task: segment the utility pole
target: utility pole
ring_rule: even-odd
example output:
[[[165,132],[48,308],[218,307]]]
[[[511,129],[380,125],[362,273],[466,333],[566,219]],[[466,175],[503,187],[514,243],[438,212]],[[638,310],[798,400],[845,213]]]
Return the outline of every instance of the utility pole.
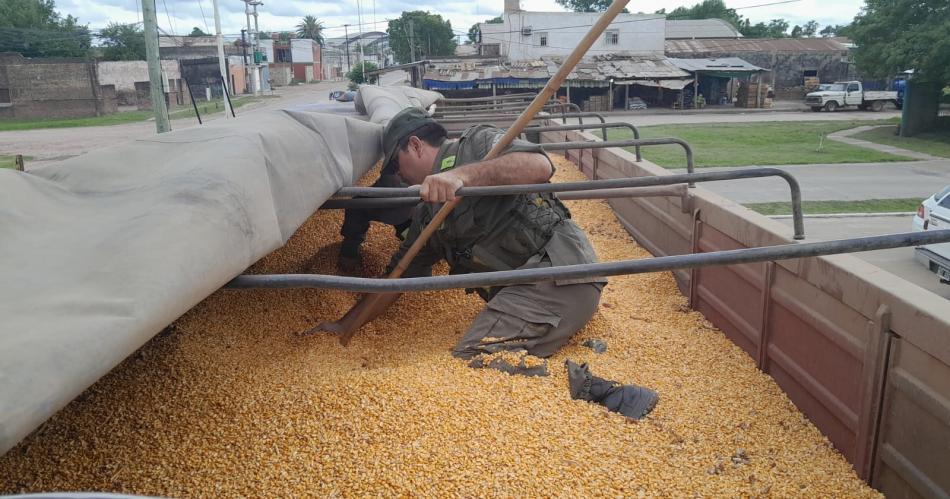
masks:
[[[359,0],[357,0],[358,18],[359,40],[358,39],[359,46],[359,50],[361,65],[361,76],[364,83],[366,82],[365,67],[365,58],[363,46],[364,42],[363,34],[362,29],[363,21],[361,8],[361,4]]]
[[[224,53],[223,36],[221,32],[221,25],[218,4],[218,0],[212,0],[215,26],[217,47],[219,63],[219,69],[221,73],[222,81],[222,91],[228,95],[229,81],[226,62]],[[230,104],[230,100],[227,95],[223,95],[225,116],[227,119],[232,117],[232,110]],[[230,92],[233,93],[233,88]]]
[[[262,4],[262,2],[258,0],[249,2],[253,8],[252,14],[254,18],[254,46],[255,76],[256,80],[255,91],[255,95],[259,95],[262,93],[263,79],[263,69],[262,65],[258,64],[258,54],[260,53],[258,17],[257,6]]]
[[[345,51],[347,66],[347,70],[348,74],[351,71],[350,64],[349,43],[348,40],[348,24],[344,24],[345,32]]]
[[[164,133],[171,130],[163,89],[164,88],[161,68],[158,39],[155,0],[142,0],[142,6],[146,47],[146,56],[149,74],[151,99],[156,125],[157,133]]]
[[[416,61],[415,53],[414,32],[413,20],[408,18],[409,34],[410,61],[411,63]]]
[[[255,17],[255,26],[257,18],[256,6],[262,3],[258,0],[243,0],[246,5],[245,9],[247,29],[248,41],[251,45],[252,51],[250,60],[249,71],[251,77],[249,87],[251,92],[256,95],[260,93],[260,76],[256,62],[256,55],[257,49],[255,40],[257,35],[256,30],[251,30],[251,22],[250,20],[252,13]]]
[[[243,56],[244,70],[244,83],[245,81],[244,89],[246,93],[250,90],[249,86],[250,76],[248,69],[249,64],[247,51],[246,30],[242,28],[241,35]]]

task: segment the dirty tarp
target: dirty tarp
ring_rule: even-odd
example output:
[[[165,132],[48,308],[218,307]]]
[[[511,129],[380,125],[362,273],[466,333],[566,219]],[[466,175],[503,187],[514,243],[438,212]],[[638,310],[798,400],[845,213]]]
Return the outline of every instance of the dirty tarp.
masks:
[[[0,455],[178,317],[269,252],[283,245],[298,227],[339,188],[350,184],[370,169],[381,156],[381,126],[356,119],[309,112],[269,111],[129,142],[24,173],[0,168],[0,353]]]
[[[401,110],[410,107],[426,108],[443,98],[440,93],[408,87],[383,87],[367,85],[360,87],[355,100],[356,111],[368,115],[371,122],[385,125],[397,113]]]

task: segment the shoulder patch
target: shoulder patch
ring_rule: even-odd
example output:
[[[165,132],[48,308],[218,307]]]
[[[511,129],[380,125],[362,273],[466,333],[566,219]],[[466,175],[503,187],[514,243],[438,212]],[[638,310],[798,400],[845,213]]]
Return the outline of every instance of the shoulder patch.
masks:
[[[440,166],[440,171],[442,171],[453,168],[456,162],[456,155],[451,155],[442,159]]]

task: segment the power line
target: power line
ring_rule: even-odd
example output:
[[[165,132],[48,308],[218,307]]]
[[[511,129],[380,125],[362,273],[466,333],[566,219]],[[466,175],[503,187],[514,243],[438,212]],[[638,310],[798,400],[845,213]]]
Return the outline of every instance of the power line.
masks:
[[[168,28],[172,32],[173,36],[177,30],[174,29],[172,24],[171,17],[169,13],[167,5],[166,0],[162,0],[162,1],[168,22],[169,23]]]
[[[197,3],[202,16],[203,22],[207,33],[210,33],[211,31],[208,24],[202,5],[202,0],[196,0]]]

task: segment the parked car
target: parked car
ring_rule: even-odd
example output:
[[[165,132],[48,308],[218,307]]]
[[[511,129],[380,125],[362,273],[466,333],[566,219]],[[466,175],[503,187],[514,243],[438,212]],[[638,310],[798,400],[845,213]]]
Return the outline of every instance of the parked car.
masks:
[[[857,81],[849,81],[847,82],[836,82],[827,89],[806,94],[805,102],[813,111],[817,112],[823,109],[830,112],[849,106],[855,106],[863,110],[881,111],[888,102],[898,106],[898,91],[865,91],[861,82]]]
[[[923,201],[919,207],[913,221],[914,231],[950,229],[950,184],[944,189]],[[942,243],[940,244],[928,245],[915,248],[915,258],[930,270],[938,275],[941,283],[950,284],[950,243]]]

